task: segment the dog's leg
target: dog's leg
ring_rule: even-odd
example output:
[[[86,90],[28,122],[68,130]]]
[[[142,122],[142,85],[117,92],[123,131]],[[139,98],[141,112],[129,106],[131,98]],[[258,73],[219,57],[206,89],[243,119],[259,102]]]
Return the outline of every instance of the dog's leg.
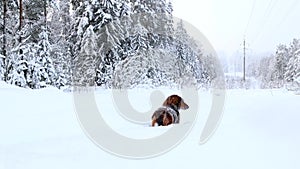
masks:
[[[167,125],[172,124],[172,117],[171,119],[169,115],[168,117],[168,113],[164,113],[163,122],[163,126],[169,126]]]
[[[152,127],[154,127],[156,122],[156,119],[153,119],[152,122]]]

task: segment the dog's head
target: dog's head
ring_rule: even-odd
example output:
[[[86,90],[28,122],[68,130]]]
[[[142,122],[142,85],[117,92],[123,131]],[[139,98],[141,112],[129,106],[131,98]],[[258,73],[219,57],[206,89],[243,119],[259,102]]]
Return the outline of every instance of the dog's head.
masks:
[[[181,109],[185,110],[189,108],[189,107],[180,96],[176,95],[172,95],[170,96],[164,101],[163,106],[176,108],[177,110]]]

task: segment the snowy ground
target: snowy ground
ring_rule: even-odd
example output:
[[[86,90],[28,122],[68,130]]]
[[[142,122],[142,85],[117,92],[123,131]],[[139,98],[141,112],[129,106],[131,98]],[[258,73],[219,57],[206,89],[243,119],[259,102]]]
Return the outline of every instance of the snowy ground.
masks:
[[[200,110],[197,122],[189,136],[180,144],[168,153],[155,158],[143,160],[133,160],[120,158],[107,153],[98,148],[83,132],[76,117],[71,93],[65,93],[53,88],[38,90],[31,90],[10,86],[0,81],[0,169],[50,169],[59,168],[63,169],[102,168],[124,168],[137,169],[170,168],[219,169],[223,168],[238,169],[300,169],[300,163],[299,159],[300,153],[300,96],[283,90],[227,90],[227,97],[223,119],[218,129],[211,139],[204,145],[198,145],[201,132],[205,122],[209,108],[211,97],[209,92],[200,92]],[[149,137],[154,134],[164,132],[168,128],[149,128],[148,126],[124,125],[129,122],[124,122],[114,114],[104,114],[109,119],[119,119],[118,125],[113,127],[129,137]],[[110,97],[108,92],[99,90],[96,94],[98,100],[105,100]],[[137,97],[131,96],[138,105],[143,105],[143,100],[133,98],[140,98],[136,92]],[[105,105],[108,110],[110,105]],[[181,117],[184,119],[184,112]]]

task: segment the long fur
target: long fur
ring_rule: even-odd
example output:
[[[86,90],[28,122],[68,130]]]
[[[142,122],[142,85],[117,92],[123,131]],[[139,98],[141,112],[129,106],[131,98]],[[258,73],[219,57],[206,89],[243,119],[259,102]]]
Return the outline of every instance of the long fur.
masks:
[[[189,108],[189,107],[180,96],[176,95],[171,95],[165,100],[162,106],[153,113],[152,118],[152,126],[155,126],[155,124],[158,124],[158,126],[166,126],[172,124],[176,124],[180,122],[180,115],[179,111],[180,109],[184,110]]]

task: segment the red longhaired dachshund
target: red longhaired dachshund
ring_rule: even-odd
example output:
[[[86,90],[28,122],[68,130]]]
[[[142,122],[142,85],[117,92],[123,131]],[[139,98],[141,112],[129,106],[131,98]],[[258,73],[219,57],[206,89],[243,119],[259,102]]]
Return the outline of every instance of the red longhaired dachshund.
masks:
[[[152,116],[152,126],[155,126],[155,124],[158,124],[158,126],[167,126],[167,125],[179,123],[180,119],[179,109],[185,110],[189,108],[189,107],[180,96],[176,95],[171,95],[164,101],[163,106],[156,110]]]

